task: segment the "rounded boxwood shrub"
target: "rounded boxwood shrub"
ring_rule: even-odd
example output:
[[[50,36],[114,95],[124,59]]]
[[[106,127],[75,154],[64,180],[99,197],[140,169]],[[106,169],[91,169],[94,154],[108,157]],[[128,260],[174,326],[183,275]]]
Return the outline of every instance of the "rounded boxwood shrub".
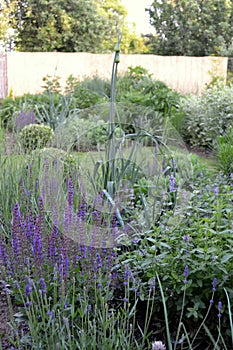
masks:
[[[26,152],[30,152],[38,148],[40,149],[45,147],[52,138],[53,136],[53,130],[48,126],[41,125],[35,124],[29,124],[23,128],[19,135],[19,141],[22,147]]]

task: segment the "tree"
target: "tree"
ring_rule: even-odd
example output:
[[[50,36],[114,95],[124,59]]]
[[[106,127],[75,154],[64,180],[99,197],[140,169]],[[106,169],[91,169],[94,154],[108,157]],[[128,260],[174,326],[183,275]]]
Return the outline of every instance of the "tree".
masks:
[[[147,53],[149,49],[146,45],[146,41],[145,38],[136,34],[135,26],[129,26],[126,19],[127,13],[127,9],[117,0],[96,0],[101,14],[106,20],[108,24],[108,29],[105,36],[103,44],[103,51],[106,52],[107,51],[112,52],[118,40],[118,31],[120,30],[122,34],[122,38],[120,47],[122,53]]]
[[[223,47],[227,48],[232,42],[233,35],[231,19],[232,19],[233,4],[233,0],[154,0],[151,6],[146,10],[149,12],[151,25],[156,29],[156,36],[151,37],[151,43],[152,49],[154,54],[169,55],[203,56],[212,55],[220,55]]]
[[[61,51],[74,52],[78,51],[95,52],[100,52],[102,48],[102,44],[107,26],[107,22],[100,14],[94,1],[90,0],[29,0],[25,1],[18,1],[18,5],[17,12],[14,13],[14,19],[15,27],[18,31],[18,35],[16,43],[16,49],[20,51]]]
[[[14,48],[19,51],[49,51],[72,52],[91,52],[100,53],[113,51],[118,38],[118,29],[123,30],[122,52],[145,52],[147,49],[144,43],[144,39],[129,31],[125,18],[127,14],[125,7],[120,4],[118,0],[0,0],[0,20],[2,16],[2,20],[0,26],[0,40],[6,45],[7,33],[8,27],[14,31]]]
[[[13,28],[11,16],[11,13],[15,10],[16,6],[16,5],[15,1],[7,2],[4,0],[0,0],[0,51],[7,51],[13,49],[13,43],[16,36],[16,32]]]

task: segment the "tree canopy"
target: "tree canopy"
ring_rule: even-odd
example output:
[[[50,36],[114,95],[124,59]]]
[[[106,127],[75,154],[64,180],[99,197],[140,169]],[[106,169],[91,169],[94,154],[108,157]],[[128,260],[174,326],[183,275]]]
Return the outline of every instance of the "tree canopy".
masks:
[[[150,16],[150,22],[156,31],[156,35],[151,38],[151,44],[153,53],[163,55],[205,56],[210,55],[222,55],[224,51],[226,56],[232,44],[233,36],[233,0],[155,0],[147,10]]]
[[[126,8],[118,2],[120,0],[0,0],[1,17],[10,19],[1,21],[0,28],[0,40],[6,43],[7,33],[10,29],[15,33],[14,40],[14,48],[19,51],[49,51],[72,52],[93,52],[97,53],[113,51],[117,39],[117,33],[118,29],[123,31],[123,38],[121,47],[123,52],[144,52],[147,50],[143,38],[130,31],[125,20],[127,13]]]

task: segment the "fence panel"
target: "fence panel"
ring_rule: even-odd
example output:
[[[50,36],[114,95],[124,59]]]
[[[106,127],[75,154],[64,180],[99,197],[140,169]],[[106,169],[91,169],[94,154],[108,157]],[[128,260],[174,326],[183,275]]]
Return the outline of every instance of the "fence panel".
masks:
[[[7,70],[7,55],[5,54],[0,53],[0,98],[4,98],[7,96],[8,90]]]
[[[112,66],[113,54],[72,53],[52,52],[7,52],[7,67],[8,93],[12,93],[15,96],[20,96],[26,93],[40,93],[44,84],[43,78],[47,75],[60,77],[61,86],[64,87],[68,76],[72,75],[77,78],[81,79],[97,75],[103,78],[110,79]],[[156,79],[164,82],[170,87],[182,93],[195,93],[200,94],[211,80],[213,76],[220,76],[226,79],[228,57],[196,57],[144,55],[132,55],[120,54],[119,74],[126,72],[129,66],[141,66],[147,69],[150,74]]]

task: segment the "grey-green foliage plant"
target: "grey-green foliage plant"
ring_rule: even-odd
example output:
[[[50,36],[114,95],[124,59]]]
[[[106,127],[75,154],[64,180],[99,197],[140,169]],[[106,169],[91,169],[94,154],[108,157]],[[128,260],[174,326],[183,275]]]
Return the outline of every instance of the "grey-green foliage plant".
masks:
[[[62,89],[60,81],[60,77],[47,75],[43,78],[44,84],[44,91],[37,103],[35,103],[34,108],[37,122],[41,124],[45,124],[50,126],[53,130],[61,123],[65,121],[73,110],[72,105],[72,94],[62,95]]]
[[[226,132],[224,135],[218,137],[216,147],[216,152],[215,150],[217,161],[218,159],[218,165],[219,167],[225,175],[229,176],[233,176],[233,129],[231,126]]]
[[[218,136],[223,135],[228,128],[233,125],[233,109],[231,101],[232,100],[233,88],[232,86],[226,86],[222,88],[215,87],[211,89],[207,89],[201,96],[190,95],[182,98],[180,104],[181,115],[184,121],[183,131],[185,140],[193,147],[199,147],[212,148]]]
[[[53,131],[49,126],[34,124],[30,124],[26,126],[25,126],[19,134],[19,140],[20,144],[24,150],[26,152],[30,152],[38,148],[44,148],[52,139],[53,135]]]

